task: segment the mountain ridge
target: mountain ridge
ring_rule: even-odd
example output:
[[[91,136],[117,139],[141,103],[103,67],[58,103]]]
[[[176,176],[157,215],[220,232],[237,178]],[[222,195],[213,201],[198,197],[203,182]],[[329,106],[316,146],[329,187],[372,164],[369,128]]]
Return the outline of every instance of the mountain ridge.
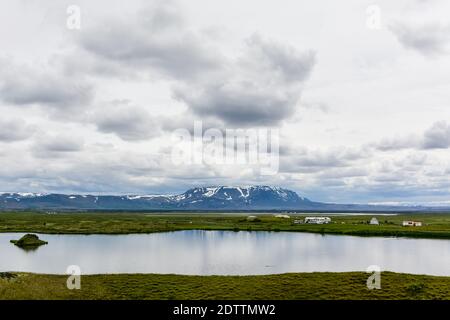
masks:
[[[362,211],[418,211],[429,208],[421,206],[394,206],[362,204],[343,204],[316,202],[301,196],[289,189],[264,185],[255,186],[219,186],[197,187],[191,188],[181,194],[165,195],[92,195],[45,193],[0,193],[0,210],[24,210],[28,209],[43,210],[128,210],[132,211],[151,210],[178,210],[219,211],[228,210],[232,211],[247,210],[285,210]]]

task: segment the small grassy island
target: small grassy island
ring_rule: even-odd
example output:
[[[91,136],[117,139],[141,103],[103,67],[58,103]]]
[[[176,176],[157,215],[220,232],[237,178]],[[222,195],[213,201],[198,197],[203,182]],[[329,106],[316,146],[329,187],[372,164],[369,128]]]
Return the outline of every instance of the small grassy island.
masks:
[[[10,240],[10,242],[22,248],[39,247],[39,246],[48,244],[48,242],[41,240],[40,240],[38,236],[34,234],[25,234],[21,239],[17,240]]]

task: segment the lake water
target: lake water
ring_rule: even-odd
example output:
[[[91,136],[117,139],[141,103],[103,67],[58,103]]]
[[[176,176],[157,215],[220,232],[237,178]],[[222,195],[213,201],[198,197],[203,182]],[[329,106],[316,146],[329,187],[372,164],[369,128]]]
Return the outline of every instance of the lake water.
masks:
[[[450,276],[450,240],[342,236],[287,232],[245,232],[215,231],[194,231],[190,230],[164,233],[120,235],[38,235],[42,239],[50,243],[33,251],[26,251],[8,242],[12,239],[19,239],[24,233],[0,233],[0,271],[18,271],[57,274],[64,274],[69,265],[79,265],[83,274],[118,273],[168,273],[202,275],[252,275],[294,272],[332,271],[365,271],[369,265],[378,265],[383,270],[408,273]]]

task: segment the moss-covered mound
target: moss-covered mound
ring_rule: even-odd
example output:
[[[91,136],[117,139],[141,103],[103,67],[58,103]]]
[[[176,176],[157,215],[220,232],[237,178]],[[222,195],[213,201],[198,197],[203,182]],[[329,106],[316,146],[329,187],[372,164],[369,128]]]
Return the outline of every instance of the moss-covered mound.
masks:
[[[10,242],[20,247],[37,247],[43,245],[48,244],[48,242],[41,240],[40,240],[38,236],[34,234],[25,234],[21,239],[17,240],[11,240]]]
[[[9,280],[13,279],[17,277],[17,274],[9,272],[0,272],[0,279],[4,279]]]

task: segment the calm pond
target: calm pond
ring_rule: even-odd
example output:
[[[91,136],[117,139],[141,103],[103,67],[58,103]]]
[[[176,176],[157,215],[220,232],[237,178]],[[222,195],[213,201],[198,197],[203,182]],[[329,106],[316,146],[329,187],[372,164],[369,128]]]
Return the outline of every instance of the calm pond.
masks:
[[[49,244],[32,251],[26,251],[8,242],[12,239],[18,239],[25,233],[0,233],[0,271],[19,271],[39,273],[64,274],[69,265],[79,265],[83,274],[122,273],[169,273],[199,275],[252,275],[297,272],[330,271],[334,272],[349,271],[365,271],[369,265],[378,265],[383,270],[408,273],[450,276],[450,240],[342,236],[287,232],[256,232],[202,231],[191,230],[164,233],[119,235],[38,235]]]

